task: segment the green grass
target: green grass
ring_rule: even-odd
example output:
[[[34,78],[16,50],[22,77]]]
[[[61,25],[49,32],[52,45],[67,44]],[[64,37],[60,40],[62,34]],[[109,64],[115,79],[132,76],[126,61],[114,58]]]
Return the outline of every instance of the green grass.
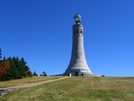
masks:
[[[4,81],[0,81],[0,88],[10,87],[15,86],[27,84],[39,82],[45,81],[49,80],[56,79],[60,78],[60,76],[46,76],[48,77],[44,76],[39,77],[35,76],[32,76],[34,77],[31,77],[20,79],[7,81],[2,82]]]
[[[57,81],[50,83],[44,84],[39,86],[27,88],[23,88],[12,91],[0,98],[0,101],[134,101],[134,78],[118,78],[100,77],[73,77],[58,81]]]

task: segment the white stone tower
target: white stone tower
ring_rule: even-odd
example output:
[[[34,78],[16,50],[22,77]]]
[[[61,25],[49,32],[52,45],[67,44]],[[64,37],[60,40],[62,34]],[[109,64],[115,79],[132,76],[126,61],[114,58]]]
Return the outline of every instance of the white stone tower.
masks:
[[[77,13],[74,17],[74,19],[76,23],[76,25],[75,23],[72,27],[73,39],[72,50],[71,59],[69,65],[64,74],[66,75],[79,76],[83,76],[92,75],[92,73],[87,64],[85,56],[84,47],[83,38],[84,40],[83,31],[83,25],[80,24],[81,19],[81,15],[80,15]]]

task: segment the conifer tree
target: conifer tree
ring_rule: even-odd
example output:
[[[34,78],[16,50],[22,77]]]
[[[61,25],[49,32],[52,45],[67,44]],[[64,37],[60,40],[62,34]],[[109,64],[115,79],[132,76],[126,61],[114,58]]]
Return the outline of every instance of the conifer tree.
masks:
[[[47,76],[46,72],[44,70],[41,75],[40,73],[40,76]]]
[[[34,71],[33,76],[38,76],[38,73],[37,75],[36,71]]]
[[[6,59],[5,56],[0,64],[0,80],[4,81],[3,80],[19,79],[20,79],[24,77],[31,77],[32,76],[32,72],[31,72],[29,67],[27,66],[25,61],[23,57],[20,59],[17,57],[10,58],[12,57],[10,57]]]
[[[8,80],[15,79],[19,79],[19,71],[18,71],[14,62],[12,58],[8,58],[8,59],[10,62],[10,67],[9,71],[7,75]]]
[[[2,57],[2,51],[0,47],[0,60]],[[0,61],[1,63],[1,59]]]
[[[2,60],[4,63],[6,60],[6,58],[4,56]]]

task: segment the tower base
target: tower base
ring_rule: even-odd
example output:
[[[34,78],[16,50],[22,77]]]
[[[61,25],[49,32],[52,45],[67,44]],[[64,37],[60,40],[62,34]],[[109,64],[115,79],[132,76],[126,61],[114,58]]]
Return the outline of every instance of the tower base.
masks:
[[[69,77],[69,75],[74,76],[90,76],[94,74],[90,72],[92,71],[90,71],[86,69],[71,69],[70,71],[66,71],[64,74],[64,75],[68,75]]]

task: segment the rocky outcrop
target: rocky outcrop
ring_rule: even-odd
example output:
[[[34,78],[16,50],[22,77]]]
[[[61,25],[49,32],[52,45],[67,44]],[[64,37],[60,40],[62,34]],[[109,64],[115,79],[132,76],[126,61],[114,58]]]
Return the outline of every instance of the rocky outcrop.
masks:
[[[6,88],[0,88],[0,97],[1,97],[5,94],[6,94],[14,89]]]

